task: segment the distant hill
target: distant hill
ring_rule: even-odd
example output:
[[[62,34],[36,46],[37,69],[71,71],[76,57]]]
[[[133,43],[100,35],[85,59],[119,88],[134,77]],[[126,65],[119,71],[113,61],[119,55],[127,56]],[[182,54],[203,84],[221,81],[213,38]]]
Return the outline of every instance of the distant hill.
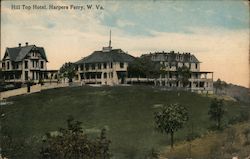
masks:
[[[222,89],[216,93],[220,95],[222,94],[230,96],[234,98],[238,101],[246,103],[249,103],[250,105],[250,89],[245,87],[240,86],[232,84],[226,84],[226,85],[222,87]]]

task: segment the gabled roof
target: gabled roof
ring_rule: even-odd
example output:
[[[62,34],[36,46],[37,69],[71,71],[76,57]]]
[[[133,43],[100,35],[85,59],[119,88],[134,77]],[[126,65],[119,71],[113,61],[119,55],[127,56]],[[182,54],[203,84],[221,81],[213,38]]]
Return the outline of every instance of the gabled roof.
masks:
[[[18,62],[23,60],[32,49],[38,50],[40,53],[42,58],[46,60],[47,62],[47,58],[43,47],[37,47],[34,45],[30,45],[26,46],[18,47],[11,48],[7,48],[3,59],[5,59],[7,55],[8,54],[10,58],[11,61]]]
[[[93,63],[110,62],[130,62],[134,60],[134,57],[126,53],[120,49],[113,49],[109,51],[95,51],[90,55],[76,62],[76,64],[89,63]]]
[[[142,56],[151,57],[152,61],[159,61],[176,62],[187,62],[200,63],[200,62],[193,54],[187,53],[179,53],[169,52],[171,53],[163,52],[154,52],[156,53],[144,54],[141,56],[144,57]],[[178,59],[177,57],[178,55]]]

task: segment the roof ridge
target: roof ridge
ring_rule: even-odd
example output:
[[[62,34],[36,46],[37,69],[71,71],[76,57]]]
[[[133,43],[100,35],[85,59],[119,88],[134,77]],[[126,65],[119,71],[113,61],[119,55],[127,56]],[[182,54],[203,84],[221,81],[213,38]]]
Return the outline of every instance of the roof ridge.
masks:
[[[36,46],[37,47],[36,45],[29,45],[27,46],[22,46],[18,47],[20,46],[15,47],[11,47],[10,49],[19,48],[31,47],[32,46],[32,47]],[[7,48],[8,48],[8,47],[7,46]]]

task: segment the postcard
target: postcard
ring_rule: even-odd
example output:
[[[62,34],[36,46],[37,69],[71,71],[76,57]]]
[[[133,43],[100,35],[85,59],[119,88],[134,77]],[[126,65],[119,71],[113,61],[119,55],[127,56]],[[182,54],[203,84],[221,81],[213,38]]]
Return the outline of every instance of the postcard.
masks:
[[[1,0],[0,100],[0,159],[33,159],[37,158],[48,159],[149,159],[163,158],[168,159],[180,158],[207,159],[222,158],[245,159],[250,158],[250,122],[249,38],[249,4],[248,0],[230,1],[220,1],[198,0],[194,1],[160,0],[82,0]]]

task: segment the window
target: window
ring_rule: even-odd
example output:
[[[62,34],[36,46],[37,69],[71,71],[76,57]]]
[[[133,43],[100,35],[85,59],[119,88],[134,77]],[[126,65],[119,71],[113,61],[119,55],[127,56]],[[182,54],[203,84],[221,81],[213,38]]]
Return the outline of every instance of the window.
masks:
[[[91,67],[92,70],[95,70],[95,64],[92,64]]]
[[[165,60],[169,59],[168,58],[167,54],[165,57]]]
[[[113,65],[111,61],[110,68],[113,68]]]
[[[87,64],[85,64],[85,68],[88,72],[89,68],[89,65]]]
[[[28,80],[28,71],[25,71],[25,80]]]
[[[11,63],[7,62],[7,70],[11,69],[10,68],[10,64]]]
[[[113,78],[113,72],[111,72],[111,78]]]
[[[180,60],[183,61],[183,57],[184,56],[180,55]]]
[[[44,62],[42,61],[40,62],[41,68],[42,70],[44,67]]]
[[[2,63],[2,67],[5,68],[5,63]]]
[[[34,72],[32,72],[32,80],[36,79],[35,78]]]
[[[35,61],[32,61],[33,68],[35,68]]]
[[[106,80],[107,76],[107,73],[104,73],[104,77]]]
[[[95,74],[93,73],[94,74],[90,74],[90,79],[95,79]]]
[[[101,63],[98,63],[98,69],[101,69]]]
[[[80,70],[83,70],[83,65],[80,65]]]
[[[108,68],[107,67],[107,64],[105,62],[103,65],[104,69]]]
[[[101,73],[98,73],[97,75],[97,79],[101,79]]]
[[[198,64],[196,62],[195,66],[196,70],[198,68]]]
[[[120,63],[120,68],[124,68],[124,63]]]
[[[25,69],[28,69],[28,61],[25,61]]]

